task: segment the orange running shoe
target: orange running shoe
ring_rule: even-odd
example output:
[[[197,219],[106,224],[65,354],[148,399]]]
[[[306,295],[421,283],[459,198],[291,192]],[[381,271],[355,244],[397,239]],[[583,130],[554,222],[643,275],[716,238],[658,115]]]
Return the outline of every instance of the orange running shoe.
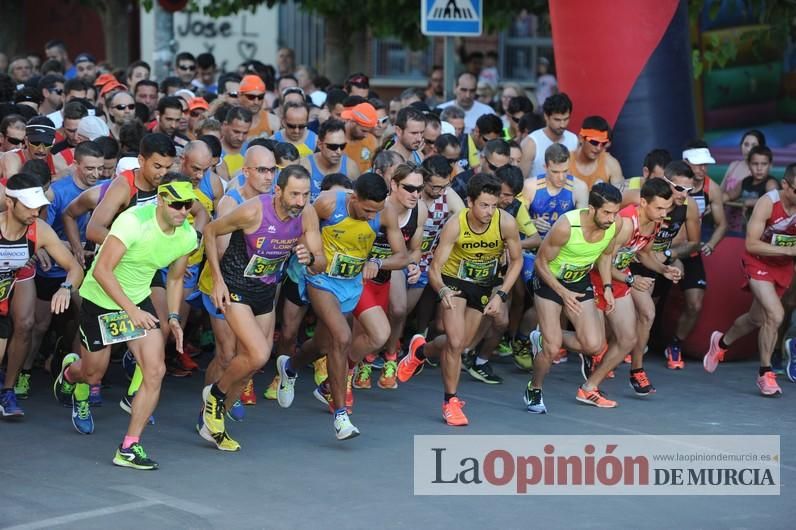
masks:
[[[552,362],[555,366],[556,365],[568,362],[568,354],[567,350],[563,349],[560,349],[558,353]]]
[[[257,400],[256,395],[253,384],[253,380],[251,378],[245,386],[240,398],[242,405],[256,405]]]
[[[181,368],[188,371],[195,371],[199,369],[198,365],[185,350],[181,353],[177,351],[177,358],[176,356],[177,365]]]
[[[418,359],[415,355],[418,348],[426,344],[425,336],[417,334],[412,337],[409,346],[409,352],[398,364],[397,376],[399,381],[403,383],[407,382],[415,373],[418,368],[423,365],[423,360]]]
[[[398,388],[396,377],[398,363],[394,360],[386,360],[377,383],[380,388],[385,389],[394,389]]]
[[[453,426],[466,426],[469,422],[462,409],[466,402],[460,400],[458,397],[452,397],[447,403],[443,403],[442,409],[443,413],[443,418],[448,425]]]
[[[782,395],[782,391],[776,381],[776,374],[772,371],[767,371],[762,376],[758,376],[757,381],[757,385],[763,396],[770,397],[778,397]]]
[[[356,376],[353,383],[354,388],[359,389],[372,389],[372,364],[363,361],[358,363],[356,370]]]
[[[590,391],[585,390],[581,387],[579,387],[576,396],[577,401],[601,408],[613,408],[617,406],[617,402],[607,399],[597,387]]]

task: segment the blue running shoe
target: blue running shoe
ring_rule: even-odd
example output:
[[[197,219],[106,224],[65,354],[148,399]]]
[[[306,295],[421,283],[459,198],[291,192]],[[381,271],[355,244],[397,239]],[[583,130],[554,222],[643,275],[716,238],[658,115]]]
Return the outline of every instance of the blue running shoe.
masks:
[[[785,374],[791,382],[796,382],[796,344],[794,344],[794,340],[792,338],[786,340],[783,355],[783,361],[785,372]]]
[[[101,407],[103,403],[101,392],[101,385],[90,385],[90,392],[88,401],[89,401],[90,406],[95,407]]]
[[[16,396],[13,389],[7,389],[0,392],[0,414],[4,417],[24,417],[24,411],[18,406]]]
[[[667,361],[666,365],[668,369],[673,370],[684,369],[684,362],[682,357],[682,353],[679,344],[671,344],[667,346],[664,352]]]
[[[129,396],[125,393],[125,394],[119,403],[120,408],[129,414],[132,414],[132,403],[135,395]],[[149,419],[148,422],[151,426],[155,424],[155,419],[153,414]]]
[[[74,353],[68,353],[63,359],[61,363],[61,368],[55,380],[53,387],[54,396],[65,407],[71,406],[74,389],[76,385],[67,381],[64,375],[65,371],[71,364],[80,359],[78,355]]]
[[[241,422],[244,420],[245,412],[245,408],[240,400],[236,400],[227,412],[227,417],[236,422]]]
[[[135,358],[128,348],[123,355],[121,361],[122,366],[125,372],[127,379],[130,380],[132,379],[136,366],[136,362]]]
[[[78,432],[82,434],[91,434],[94,430],[94,424],[92,415],[90,409],[90,405],[88,400],[78,400],[72,395],[72,421],[73,425]]]

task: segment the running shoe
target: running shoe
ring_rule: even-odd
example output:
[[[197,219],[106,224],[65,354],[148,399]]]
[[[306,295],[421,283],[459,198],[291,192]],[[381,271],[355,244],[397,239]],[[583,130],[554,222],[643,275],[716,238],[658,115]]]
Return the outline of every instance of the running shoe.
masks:
[[[154,470],[158,469],[158,464],[149,458],[142,446],[138,443],[133,443],[130,447],[126,448],[119,446],[113,459],[113,464],[118,466],[131,468],[141,470]]]
[[[125,393],[119,403],[120,408],[129,414],[132,414],[132,404],[135,394],[131,395],[128,395]],[[151,415],[148,420],[149,425],[155,425],[155,419],[154,415]]]
[[[249,379],[244,388],[241,394],[240,400],[242,404],[248,406],[252,405],[256,405],[256,399],[257,401],[255,390],[254,391],[253,379]]]
[[[345,440],[353,438],[359,435],[360,431],[351,422],[348,413],[342,412],[338,414],[335,414],[334,421],[334,426],[336,434],[336,438],[339,440]]]
[[[377,355],[375,359],[371,364],[372,368],[377,370],[381,370],[383,369],[386,362],[384,358],[380,355]]]
[[[447,403],[443,403],[442,408],[442,413],[444,421],[450,426],[466,426],[469,422],[463,411],[463,409],[465,402],[460,400],[458,397],[452,397]]]
[[[601,408],[613,408],[617,406],[617,402],[607,399],[603,393],[596,387],[592,390],[588,391],[579,386],[576,396],[577,401]]]
[[[211,432],[205,423],[200,429],[199,433],[202,438],[216,445],[217,448],[222,451],[233,452],[240,450],[240,444],[229,436],[226,431],[216,432]]]
[[[185,370],[192,372],[198,370],[199,368],[198,364],[194,361],[188,353],[183,348],[183,352],[177,352],[176,359],[178,366]]]
[[[282,355],[277,358],[277,368],[279,376],[279,385],[277,391],[277,400],[279,405],[284,408],[287,408],[291,406],[294,399],[294,390],[295,382],[297,378],[297,374],[291,377],[287,374],[286,367],[290,357],[286,355]]]
[[[684,367],[684,362],[682,358],[682,352],[680,346],[677,344],[671,344],[667,346],[664,352],[666,357],[667,363],[667,368],[672,370],[683,369]]]
[[[185,341],[183,347],[184,353],[193,358],[200,356],[204,352],[200,348],[196,346],[189,342]]]
[[[232,405],[226,412],[227,417],[233,421],[238,422],[243,422],[245,415],[245,408],[240,400],[236,400]]]
[[[581,353],[579,355],[581,363],[581,374],[586,382],[596,368],[595,363],[595,359],[591,356],[585,355]]]
[[[78,355],[74,353],[68,353],[63,359],[61,363],[61,369],[56,378],[53,387],[54,397],[64,406],[71,406],[72,401],[71,397],[74,391],[75,384],[68,382],[64,376],[64,373],[69,365],[80,359]]]
[[[353,382],[354,374],[352,369],[347,372],[346,383],[346,388],[345,403],[348,414],[352,414],[352,411],[354,403]]]
[[[384,361],[384,365],[377,383],[380,388],[385,389],[397,389],[398,387],[396,375],[398,367],[398,362],[395,360]]]
[[[792,338],[790,338],[785,341],[783,353],[783,361],[785,374],[790,381],[796,383],[796,354],[795,345]]]
[[[14,389],[17,399],[26,399],[29,397],[30,385],[30,378],[31,376],[30,372],[21,371],[18,376]]]
[[[759,375],[757,379],[757,385],[763,396],[770,397],[778,397],[782,395],[782,391],[776,380],[776,375],[771,371],[766,371],[763,375]]]
[[[321,385],[328,377],[327,365],[327,361],[326,356],[323,356],[313,362],[314,374],[314,381],[316,385]]]
[[[103,401],[101,393],[102,385],[90,385],[89,402],[90,406],[95,407],[102,407]]]
[[[632,356],[631,354],[627,354],[624,358],[624,361],[622,361],[626,364],[631,364],[632,362]]]
[[[542,352],[543,344],[543,340],[542,335],[540,330],[537,329],[530,332],[529,336],[530,348],[532,359],[532,363],[538,354]]]
[[[527,339],[515,339],[513,345],[514,351],[513,360],[515,365],[521,370],[530,371],[533,369],[533,357],[531,353],[531,342]]]
[[[265,391],[263,397],[269,400],[277,400],[277,392],[279,387],[280,381],[280,375],[275,375],[267,389]]]
[[[137,362],[130,349],[126,350],[121,359],[121,364],[126,376],[128,380],[131,380],[135,371],[136,366]]]
[[[461,354],[460,371],[467,372],[474,362],[475,357],[477,352],[466,351]]]
[[[712,373],[716,370],[720,362],[724,360],[726,350],[720,347],[719,343],[723,336],[722,332],[714,331],[710,338],[709,349],[703,359],[703,367],[707,372]]]
[[[523,398],[525,404],[528,412],[538,414],[546,414],[547,410],[543,400],[542,390],[531,388],[531,383],[529,382],[526,388]]]
[[[438,368],[439,366],[439,359],[434,359],[427,357],[426,357],[423,364],[415,371],[414,375],[418,375],[422,370],[424,365],[427,365],[432,368]]]
[[[82,434],[91,434],[94,430],[94,426],[93,417],[91,413],[90,406],[88,399],[84,400],[77,400],[73,393],[72,398],[72,421],[73,425],[78,432]]]
[[[0,391],[0,414],[4,417],[24,417],[24,412],[18,405],[15,394],[13,389],[8,389]]]
[[[513,355],[513,350],[511,342],[508,338],[504,335],[497,347],[496,352],[500,357],[507,357]]]
[[[636,395],[645,396],[656,392],[655,388],[650,382],[644,368],[636,370],[630,370],[630,385],[633,389]]]
[[[328,381],[324,381],[313,390],[313,395],[318,401],[322,403],[328,407],[330,412],[334,414],[334,408],[332,400],[331,392],[329,386]]]
[[[167,359],[166,362],[166,373],[168,376],[180,378],[188,377],[192,375],[192,371],[182,368],[176,361]]]
[[[568,362],[568,351],[562,348],[554,358],[552,362],[552,364],[557,365],[562,364]]]
[[[225,432],[224,418],[225,408],[224,401],[216,398],[211,392],[211,385],[206,385],[202,392],[202,397],[204,401],[204,405],[203,422],[209,433],[216,434]]]
[[[490,363],[487,362],[479,366],[474,361],[468,369],[470,376],[477,380],[487,384],[501,384],[503,381],[502,377],[495,374]]]
[[[362,361],[357,364],[356,371],[356,375],[353,384],[354,388],[359,389],[372,389],[372,364]]]
[[[415,356],[417,349],[426,343],[425,336],[416,333],[412,338],[409,344],[409,350],[406,356],[403,357],[398,364],[397,376],[399,381],[403,383],[407,382],[415,373],[418,368],[423,365],[423,361]]]

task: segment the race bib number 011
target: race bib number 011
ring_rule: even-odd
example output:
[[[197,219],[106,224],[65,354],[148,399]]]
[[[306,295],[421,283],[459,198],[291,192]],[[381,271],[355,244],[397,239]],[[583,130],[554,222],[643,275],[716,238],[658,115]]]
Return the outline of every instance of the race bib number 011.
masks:
[[[782,247],[791,247],[796,245],[796,235],[778,234],[772,234],[771,245]]]
[[[567,283],[576,283],[583,279],[587,273],[591,270],[593,264],[581,265],[563,264],[558,275],[558,279]]]
[[[482,261],[463,260],[460,264],[458,272],[458,277],[463,280],[478,283],[487,283],[495,276],[497,265],[497,259]]]
[[[125,342],[143,337],[147,334],[146,330],[142,328],[135,328],[130,319],[129,315],[124,311],[119,311],[103,314],[98,316],[99,325],[103,344],[107,346],[121,342]]]
[[[335,254],[329,267],[328,276],[333,278],[348,279],[353,278],[360,274],[367,259],[350,256],[345,254],[335,253]]]
[[[288,256],[283,256],[278,258],[269,259],[255,254],[253,254],[243,273],[244,277],[251,278],[260,279],[275,275],[281,272]]]

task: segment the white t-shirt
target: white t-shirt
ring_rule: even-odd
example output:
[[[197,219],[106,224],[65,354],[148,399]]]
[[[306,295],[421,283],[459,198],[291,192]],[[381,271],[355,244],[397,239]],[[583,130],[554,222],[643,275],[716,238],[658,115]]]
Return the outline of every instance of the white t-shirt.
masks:
[[[491,107],[476,100],[474,101],[472,106],[469,110],[465,110],[465,121],[464,132],[469,134],[474,128],[478,118],[485,114],[495,114],[494,110]],[[439,105],[438,107],[443,109],[449,106],[457,104],[455,99]]]

